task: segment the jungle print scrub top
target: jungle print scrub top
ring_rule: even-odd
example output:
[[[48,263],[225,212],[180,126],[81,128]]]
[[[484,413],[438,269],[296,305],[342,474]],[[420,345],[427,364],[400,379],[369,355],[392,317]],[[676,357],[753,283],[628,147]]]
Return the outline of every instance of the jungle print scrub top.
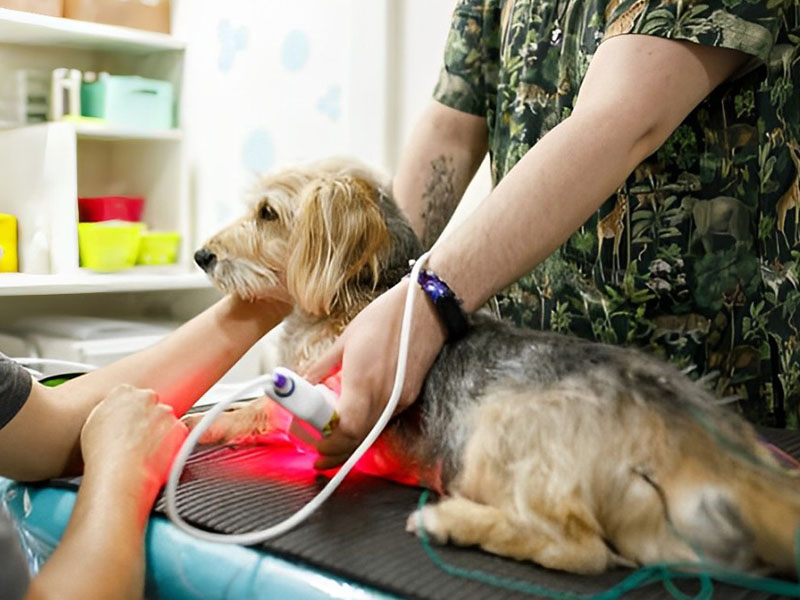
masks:
[[[608,343],[641,346],[667,358],[721,396],[740,396],[740,409],[749,420],[770,425],[797,427],[800,398],[800,314],[800,185],[800,91],[800,0],[460,0],[456,5],[445,53],[445,64],[433,96],[441,103],[487,119],[493,183],[497,183],[541,137],[569,115],[593,54],[604,40],[622,34],[644,34],[739,50],[753,56],[744,69],[705,100],[672,135],[556,253],[497,298],[503,316],[523,325],[569,333]]]

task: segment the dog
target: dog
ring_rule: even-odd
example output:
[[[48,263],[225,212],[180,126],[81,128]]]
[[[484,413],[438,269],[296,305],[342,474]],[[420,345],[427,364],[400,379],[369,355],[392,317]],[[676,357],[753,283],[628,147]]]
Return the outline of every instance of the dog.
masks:
[[[596,574],[618,565],[633,566],[664,562],[709,562],[744,571],[795,573],[795,536],[800,520],[800,502],[795,475],[784,470],[759,442],[752,426],[675,368],[641,351],[515,327],[487,314],[472,314],[469,334],[442,349],[414,405],[392,419],[379,440],[387,457],[437,477],[424,483],[441,491],[441,500],[411,514],[405,527],[412,533],[423,527],[435,542],[479,546],[489,552],[575,573]],[[392,198],[389,180],[352,159],[324,160],[274,173],[259,180],[247,214],[209,239],[195,258],[219,289],[246,298],[276,298],[294,303],[280,341],[282,365],[301,371],[327,349],[357,312],[407,273],[409,261],[422,253],[421,244]],[[223,416],[206,434],[205,442],[222,441],[270,430],[268,399],[261,399]]]

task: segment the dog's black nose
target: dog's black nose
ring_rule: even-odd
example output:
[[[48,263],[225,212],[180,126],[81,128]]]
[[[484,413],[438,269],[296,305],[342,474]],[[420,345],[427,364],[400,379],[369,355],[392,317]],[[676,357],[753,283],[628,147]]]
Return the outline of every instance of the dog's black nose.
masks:
[[[210,272],[216,263],[216,255],[205,248],[200,248],[194,255],[194,259],[197,265],[206,272]]]

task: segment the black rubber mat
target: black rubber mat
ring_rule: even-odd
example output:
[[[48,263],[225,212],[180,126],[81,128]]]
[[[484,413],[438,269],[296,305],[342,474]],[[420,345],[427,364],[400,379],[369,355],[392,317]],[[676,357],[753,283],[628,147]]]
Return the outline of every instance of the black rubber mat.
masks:
[[[596,577],[575,576],[541,568],[531,563],[501,558],[475,549],[435,546],[435,552],[445,563],[461,569],[477,570],[495,577],[521,582],[521,592],[447,573],[434,563],[417,537],[405,532],[406,518],[417,506],[422,491],[358,473],[352,473],[316,514],[294,530],[263,545],[269,552],[405,598],[431,599],[534,598],[552,597],[530,593],[532,585],[564,593],[592,595],[604,592],[631,575],[632,571],[622,569]],[[267,447],[223,447],[200,452],[190,459],[178,492],[178,506],[183,517],[197,526],[220,532],[237,533],[265,528],[292,514],[319,491],[327,480],[310,469],[311,457],[293,458],[290,449],[274,445]],[[763,438],[800,459],[800,433],[781,430],[762,430]],[[714,598],[733,600],[776,598],[781,597],[714,582]],[[659,582],[626,593],[624,599],[646,599],[673,598]],[[692,597],[700,590],[698,582],[686,579],[675,582],[681,591]],[[164,500],[160,498],[155,510],[164,512]]]

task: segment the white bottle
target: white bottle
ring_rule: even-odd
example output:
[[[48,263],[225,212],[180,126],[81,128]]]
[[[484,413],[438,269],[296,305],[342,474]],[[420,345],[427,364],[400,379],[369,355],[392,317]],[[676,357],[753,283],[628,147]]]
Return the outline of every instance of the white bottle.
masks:
[[[49,223],[44,215],[38,215],[35,221],[34,232],[23,249],[23,253],[21,259],[21,270],[26,273],[37,274],[50,274],[50,248]]]

